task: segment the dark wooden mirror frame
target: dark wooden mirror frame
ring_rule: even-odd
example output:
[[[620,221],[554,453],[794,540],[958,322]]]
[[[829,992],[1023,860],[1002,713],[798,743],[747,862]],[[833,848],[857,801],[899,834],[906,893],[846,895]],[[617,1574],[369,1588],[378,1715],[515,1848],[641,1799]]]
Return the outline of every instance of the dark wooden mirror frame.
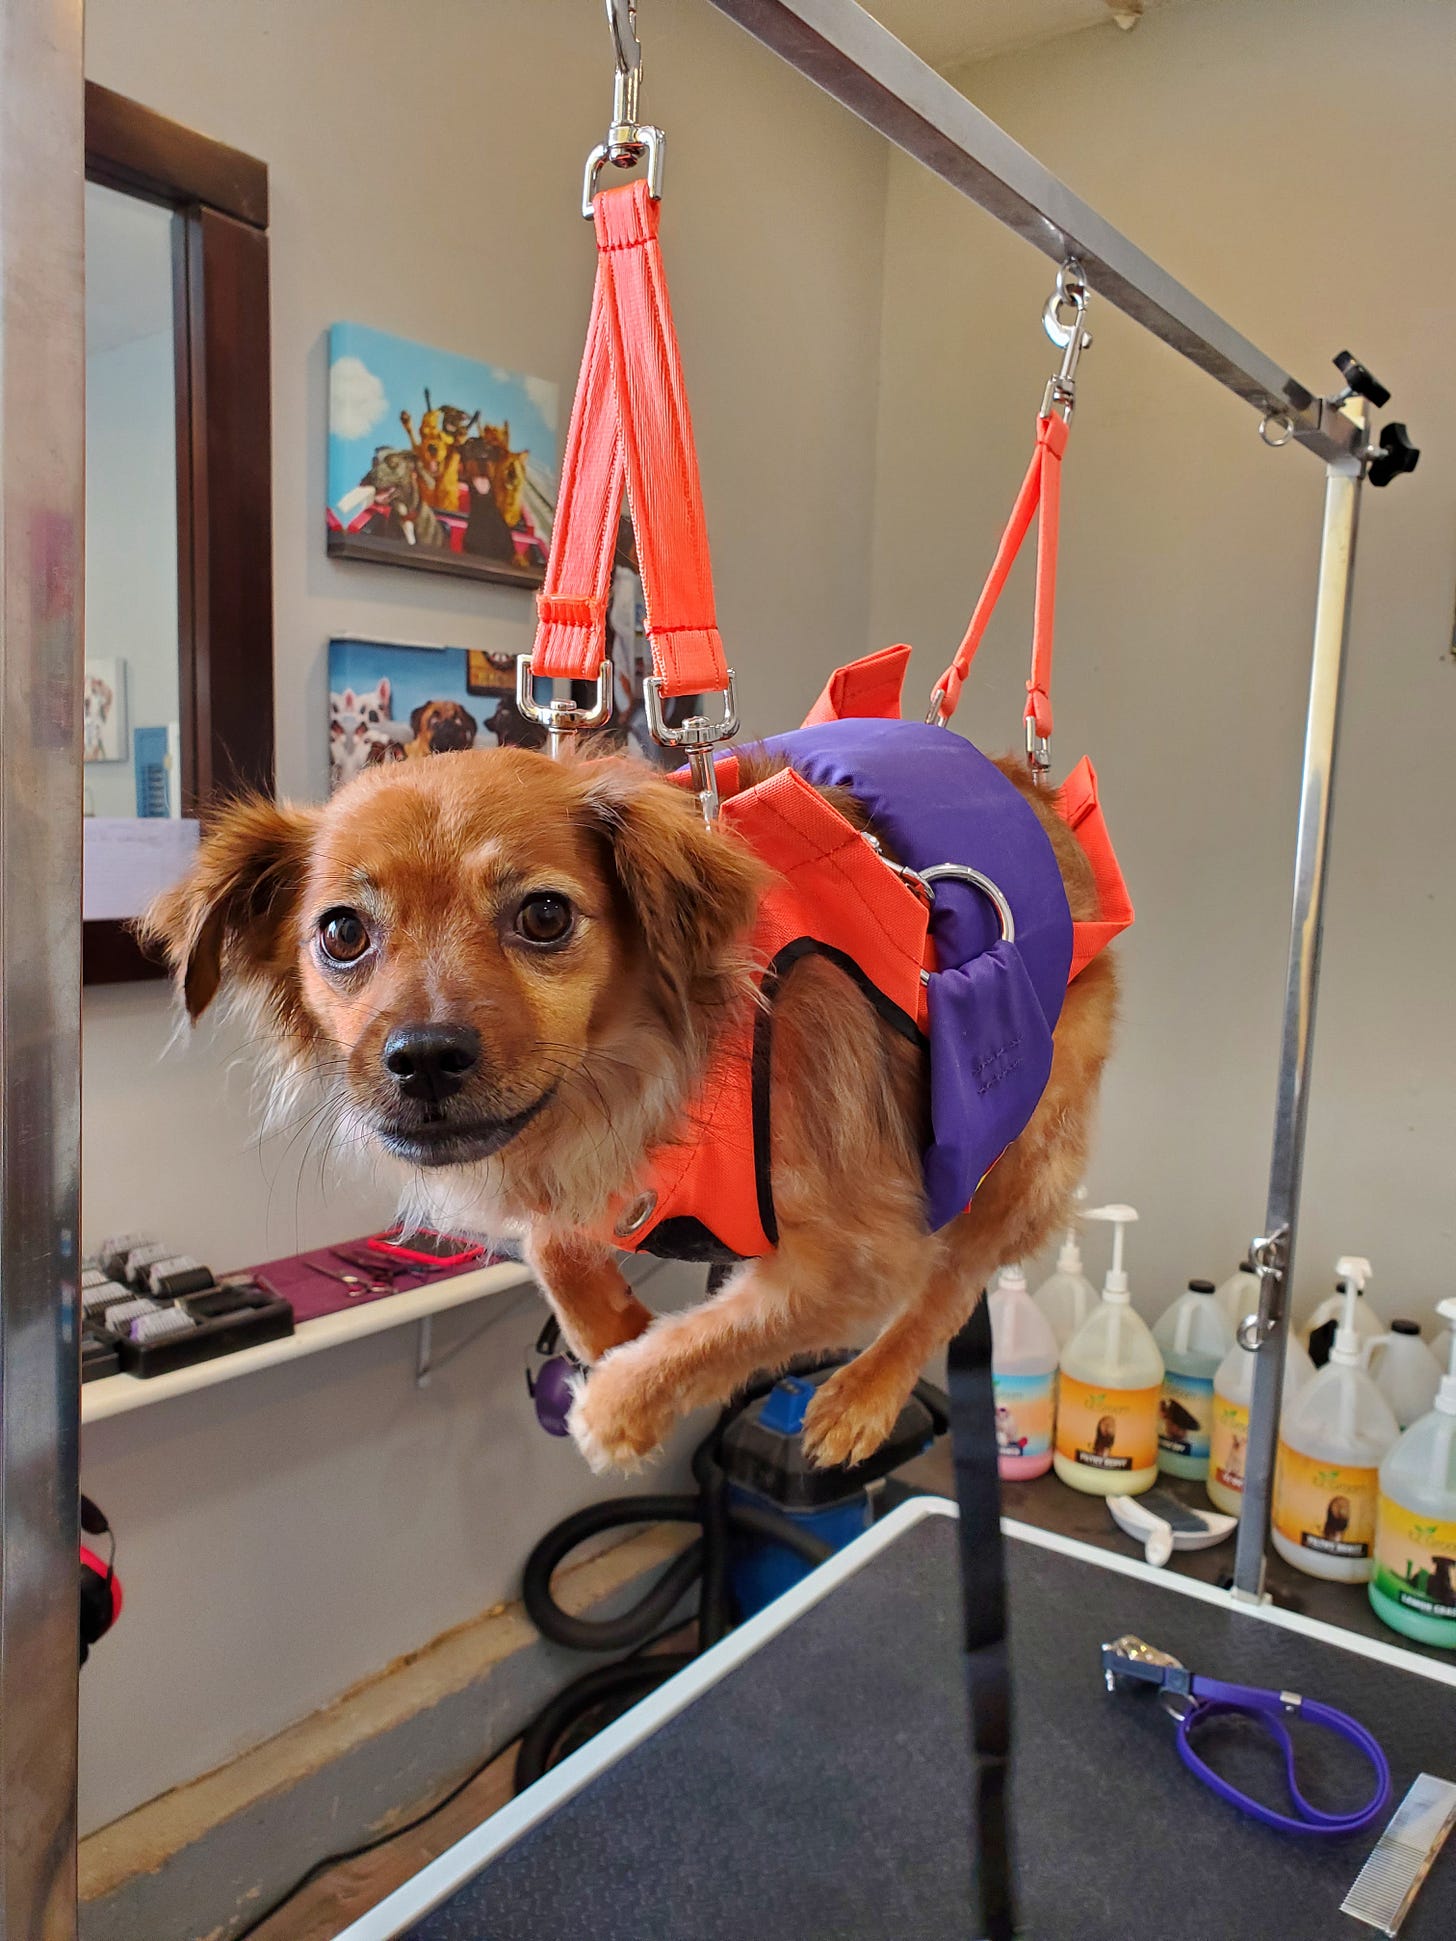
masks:
[[[266,164],[197,133],[95,83],[86,82],[85,116],[86,179],[174,208],[174,305],[177,387],[178,616],[182,808],[187,816],[218,794],[274,786],[268,185]],[[83,973],[86,983],[126,981],[163,975],[119,920],[84,924]]]

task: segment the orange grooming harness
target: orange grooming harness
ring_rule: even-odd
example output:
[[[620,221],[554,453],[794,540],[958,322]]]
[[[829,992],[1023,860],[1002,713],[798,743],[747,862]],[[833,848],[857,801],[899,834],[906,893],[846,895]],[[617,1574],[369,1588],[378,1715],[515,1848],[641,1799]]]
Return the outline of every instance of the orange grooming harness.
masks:
[[[988,877],[956,858],[951,869],[999,900],[1000,926],[963,966],[941,964],[932,922],[933,886],[890,862],[793,767],[742,790],[735,757],[717,750],[736,728],[733,683],[718,629],[697,459],[658,239],[659,205],[640,180],[594,197],[598,268],[587,341],[567,437],[560,498],[531,659],[519,671],[522,708],[552,729],[553,743],[596,720],[610,679],[604,639],[613,550],[624,488],[633,514],[655,676],[648,689],[649,718],[658,737],[683,746],[703,811],[728,840],[746,841],[776,874],[759,908],[751,943],[770,1000],[785,967],[806,949],[828,956],[850,975],[894,1030],[933,1044],[930,992],[938,975],[983,976],[987,1006],[1010,980],[1019,1017],[1032,1018],[1046,1067],[1059,996],[1036,1009],[1014,980],[1025,979],[1006,899]],[[725,1031],[677,1137],[657,1151],[614,1208],[600,1236],[614,1246],[703,1259],[755,1258],[777,1245],[769,1177],[768,1039],[761,1012],[750,1008]],[[948,759],[974,761],[981,786],[989,764],[955,736],[945,751],[938,740],[1038,503],[1041,509],[1036,628],[1026,716],[1029,748],[1043,756],[1051,732],[1050,677],[1060,461],[1068,426],[1055,409],[1044,405],[1031,467],[964,642],[937,688],[929,726],[902,723],[906,736],[927,736]],[[1092,862],[1102,908],[1098,921],[1073,925],[1062,980],[1075,976],[1133,917],[1099,805],[1095,772],[1084,758],[1053,799]],[[835,671],[805,725],[897,721],[909,647],[896,646]],[[661,700],[708,693],[722,697],[717,722],[700,715],[673,730],[661,722]],[[596,683],[596,706],[534,702],[535,677]],[[1012,1086],[1000,1087],[993,1044],[977,1093],[991,1117]],[[999,775],[998,815],[1036,817],[1014,786]],[[1026,1121],[998,1129],[988,1165]]]

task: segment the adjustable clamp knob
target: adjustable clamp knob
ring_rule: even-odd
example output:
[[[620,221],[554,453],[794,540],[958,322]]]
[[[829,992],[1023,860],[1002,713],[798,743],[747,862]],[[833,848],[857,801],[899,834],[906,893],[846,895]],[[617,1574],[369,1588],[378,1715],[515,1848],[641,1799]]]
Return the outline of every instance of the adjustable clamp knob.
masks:
[[[1409,438],[1406,427],[1403,422],[1391,422],[1383,427],[1379,444],[1374,450],[1367,469],[1368,482],[1375,487],[1384,487],[1397,477],[1414,471],[1419,460],[1420,452]]]
[[[1390,393],[1363,364],[1356,360],[1351,352],[1344,350],[1336,355],[1333,362],[1344,378],[1351,392],[1367,400],[1379,410],[1390,401]]]

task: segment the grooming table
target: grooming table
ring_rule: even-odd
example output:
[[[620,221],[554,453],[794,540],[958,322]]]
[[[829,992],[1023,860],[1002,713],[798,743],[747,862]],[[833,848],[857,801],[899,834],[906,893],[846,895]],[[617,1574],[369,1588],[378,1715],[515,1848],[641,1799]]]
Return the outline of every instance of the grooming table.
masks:
[[[340,1941],[526,1941],[587,1931],[604,1941],[968,1941],[964,1688],[958,1638],[954,1507],[937,1498],[910,1501],[677,1676],[347,1929]],[[1042,1941],[1135,1941],[1154,1936],[1331,1941],[1375,1933],[1337,1910],[1389,1816],[1352,1839],[1301,1839],[1264,1828],[1197,1783],[1178,1761],[1172,1722],[1151,1692],[1107,1693],[1099,1671],[1099,1645],[1131,1630],[1213,1677],[1309,1694],[1355,1715],[1378,1735],[1392,1764],[1391,1814],[1419,1770],[1456,1778],[1456,1669],[1274,1608],[1234,1607],[1223,1592],[1025,1525],[1006,1523],[1016,1738],[1013,1823],[1023,1932]],[[1368,1769],[1340,1741],[1296,1731],[1306,1788],[1326,1805],[1351,1804],[1368,1790]],[[1456,1931],[1456,1834],[1419,1892],[1401,1941],[1448,1941]],[[1228,1776],[1277,1803],[1269,1753],[1253,1741],[1226,1741],[1220,1754]]]

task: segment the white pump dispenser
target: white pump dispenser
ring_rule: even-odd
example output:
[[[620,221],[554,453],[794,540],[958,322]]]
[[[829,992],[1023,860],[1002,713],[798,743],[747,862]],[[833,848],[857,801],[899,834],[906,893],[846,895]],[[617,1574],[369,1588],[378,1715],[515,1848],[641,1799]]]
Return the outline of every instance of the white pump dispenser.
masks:
[[[1378,1616],[1395,1629],[1426,1644],[1456,1649],[1456,1299],[1438,1303],[1437,1314],[1453,1324],[1449,1365],[1440,1382],[1432,1409],[1407,1430],[1380,1468],[1374,1572],[1369,1585],[1369,1599]]]
[[[1294,1399],[1281,1424],[1271,1534],[1275,1549],[1292,1565],[1312,1575],[1350,1582],[1367,1582],[1371,1576],[1379,1466],[1398,1438],[1399,1430],[1393,1411],[1365,1369],[1370,1344],[1362,1339],[1355,1317],[1362,1285],[1371,1268],[1363,1258],[1342,1257],[1336,1266],[1341,1282],[1342,1313],[1328,1362]]]
[[[1056,1339],[1059,1353],[1082,1325],[1096,1303],[1095,1290],[1083,1271],[1083,1262],[1078,1237],[1077,1213],[1086,1196],[1085,1188],[1078,1188],[1074,1197],[1074,1212],[1058,1254],[1056,1271],[1040,1286],[1034,1297],[1036,1304],[1051,1327]]]
[[[1054,1464],[1058,1475],[1073,1487],[1095,1495],[1135,1494],[1152,1487],[1157,1478],[1159,1405],[1164,1363],[1150,1330],[1131,1306],[1128,1277],[1123,1264],[1125,1227],[1139,1218],[1131,1206],[1111,1205],[1089,1211],[1086,1217],[1113,1225],[1113,1256],[1100,1301],[1061,1354]]]
[[[1339,1324],[1342,1319],[1348,1319],[1346,1298],[1347,1284],[1353,1280],[1358,1297],[1353,1309],[1353,1326],[1361,1336],[1373,1339],[1385,1333],[1384,1323],[1365,1291],[1373,1270],[1368,1259],[1356,1256],[1341,1256],[1336,1263],[1337,1284],[1334,1293],[1321,1302],[1300,1330],[1300,1341],[1319,1363],[1321,1351],[1316,1342],[1322,1328],[1328,1335],[1330,1323]]]

